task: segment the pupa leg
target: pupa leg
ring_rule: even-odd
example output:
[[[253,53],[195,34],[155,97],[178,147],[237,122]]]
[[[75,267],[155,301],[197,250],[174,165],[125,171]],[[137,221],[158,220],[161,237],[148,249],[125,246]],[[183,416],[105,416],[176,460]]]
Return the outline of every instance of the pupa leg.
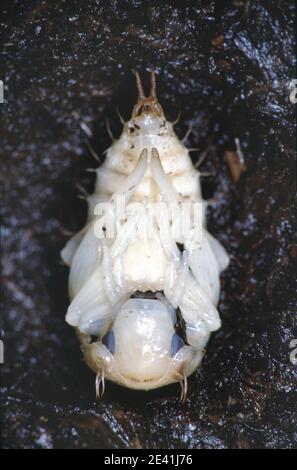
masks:
[[[181,199],[171,183],[162,166],[157,148],[153,148],[151,158],[151,169],[153,177],[157,184],[159,188],[161,193],[163,194],[166,199],[168,203],[177,203]]]
[[[219,275],[220,271],[217,259],[211,247],[205,230],[203,230],[201,243],[185,243],[189,251],[189,265],[198,283],[204,290],[212,302],[212,303],[216,305],[218,301],[220,286]]]
[[[186,251],[184,251],[181,261],[177,263],[174,259],[169,263],[164,284],[164,291],[165,295],[173,306],[176,308],[178,307],[185,293],[187,281],[189,273],[188,268],[188,256]]]
[[[88,229],[88,225],[81,230],[69,239],[67,243],[61,252],[61,257],[65,264],[69,266],[71,265],[73,258],[78,247],[85,234]]]
[[[66,320],[70,325],[78,328],[81,333],[97,336],[103,336],[108,329],[112,320],[112,309],[104,288],[103,276],[101,267],[98,267],[92,275],[72,301],[67,311]]]
[[[173,306],[175,308],[179,307],[186,326],[186,331],[187,341],[189,345],[198,350],[204,347],[209,337],[210,332],[219,328],[221,324],[218,312],[213,304],[207,295],[190,273],[188,269],[187,258],[185,252],[181,263],[177,263],[173,261],[169,264],[165,279],[164,292],[165,296]]]
[[[111,252],[111,256],[114,258],[121,256],[124,251],[125,251],[129,244],[136,234],[139,222],[139,218],[137,215],[128,218],[127,222],[120,228],[116,238],[110,250]]]
[[[115,306],[127,292],[121,256],[119,254],[115,259],[112,255],[112,252],[105,242],[103,250],[103,269],[104,273],[103,277],[104,287],[108,298],[113,307]]]
[[[135,236],[138,226],[138,215],[130,217],[120,230],[112,246],[110,248],[105,240],[103,244],[103,260],[104,284],[107,295],[112,304],[116,303],[122,296],[126,289],[123,266],[122,265],[122,255]]]
[[[174,308],[179,308],[183,319],[185,322],[185,332],[188,344],[198,350],[204,347],[209,337],[209,331],[205,322],[199,315],[199,309],[202,305],[196,305],[191,302],[185,305],[185,298],[189,297],[188,289],[191,282],[188,266],[187,252],[184,252],[180,264],[173,261],[169,265],[166,275],[164,289],[164,293],[166,298]],[[181,381],[182,391],[185,382]]]
[[[118,300],[120,293],[113,274],[113,265],[109,247],[104,242],[103,251],[103,270],[104,272],[103,279],[105,290],[111,304],[114,304]]]
[[[69,279],[69,290],[71,298],[78,294],[79,291],[84,285],[93,273],[101,261],[102,255],[102,242],[96,237],[94,229],[94,223],[91,222],[88,226],[88,229],[85,234],[76,250],[72,260]]]
[[[180,252],[172,235],[172,226],[169,219],[168,208],[162,202],[158,207],[158,211],[156,215],[157,217],[157,221],[159,229],[159,233],[162,244],[165,251],[169,259],[172,258],[176,261],[179,261],[181,256]]]
[[[148,162],[148,154],[147,149],[143,149],[141,153],[138,161],[134,169],[131,174],[127,177],[113,196],[111,202],[115,202],[117,196],[121,195],[125,195],[125,203],[127,204],[129,200],[135,191],[136,187],[142,180],[146,171]]]
[[[202,350],[205,346],[210,336],[210,332],[205,321],[200,318],[197,314],[197,311],[193,311],[182,308],[181,310],[181,314],[185,322],[185,333],[187,344],[196,350]]]
[[[221,325],[221,321],[217,310],[203,289],[198,284],[196,280],[190,275],[187,280],[185,292],[179,305],[180,310],[186,326],[186,335],[188,344],[196,350],[200,350],[204,348],[208,340],[210,333],[219,329]]]
[[[220,242],[209,233],[205,230],[205,235],[210,245],[217,260],[220,272],[226,269],[228,266],[230,260],[228,255],[225,249]]]

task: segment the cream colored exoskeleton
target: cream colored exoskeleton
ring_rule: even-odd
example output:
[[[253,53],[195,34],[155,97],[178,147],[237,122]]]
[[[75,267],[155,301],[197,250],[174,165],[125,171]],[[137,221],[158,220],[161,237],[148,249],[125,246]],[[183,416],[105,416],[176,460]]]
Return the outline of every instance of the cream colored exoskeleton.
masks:
[[[229,259],[223,247],[206,231],[204,211],[206,205],[202,200],[198,170],[193,165],[187,149],[175,134],[172,123],[167,121],[156,96],[155,76],[152,72],[150,97],[145,97],[138,73],[136,78],[139,97],[130,120],[124,123],[122,134],[108,149],[104,163],[96,170],[97,176],[94,193],[88,198],[89,214],[86,226],[68,242],[62,253],[62,258],[70,267],[69,290],[71,301],[66,318],[67,322],[76,328],[80,340],[85,361],[96,374],[96,385],[97,395],[103,394],[105,378],[132,389],[152,389],[180,381],[182,388],[182,399],[186,397],[188,376],[193,373],[200,363],[211,332],[217,330],[221,323],[216,307],[220,288],[219,273],[228,266]],[[187,203],[195,203],[202,208],[200,219],[194,219],[191,212],[189,229],[186,234],[171,229],[177,221],[169,210],[172,204],[182,209]],[[117,232],[110,236],[104,222],[104,216],[97,207],[110,207],[110,212],[117,218],[116,201],[120,195],[124,200],[126,212],[124,217],[116,219]],[[152,211],[148,221],[148,206],[160,203],[156,212]],[[150,227],[149,237],[146,229],[149,221]],[[182,215],[178,215],[179,221],[183,225]],[[144,207],[141,211],[136,202]],[[199,232],[201,237],[194,237]]]

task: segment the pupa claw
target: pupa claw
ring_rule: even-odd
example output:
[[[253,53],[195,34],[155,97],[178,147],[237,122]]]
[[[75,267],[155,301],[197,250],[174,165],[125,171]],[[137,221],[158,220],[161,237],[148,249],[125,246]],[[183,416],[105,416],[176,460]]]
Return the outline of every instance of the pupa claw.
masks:
[[[95,383],[96,393],[96,399],[98,400],[102,398],[104,394],[105,390],[105,381],[104,372],[103,370],[97,374],[96,377]]]
[[[187,376],[184,369],[183,370],[183,377],[180,381],[181,391],[180,400],[178,401],[182,404],[184,404],[185,401],[187,396],[188,386]]]

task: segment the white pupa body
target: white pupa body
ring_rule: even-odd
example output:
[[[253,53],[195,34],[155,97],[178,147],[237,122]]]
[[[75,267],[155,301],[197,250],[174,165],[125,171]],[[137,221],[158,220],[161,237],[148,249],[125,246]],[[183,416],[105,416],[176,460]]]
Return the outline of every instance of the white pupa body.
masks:
[[[71,301],[65,320],[77,329],[86,362],[97,375],[96,382],[97,394],[105,378],[130,388],[148,390],[176,382],[181,382],[183,399],[186,393],[186,378],[198,367],[211,332],[217,330],[221,323],[216,307],[220,288],[219,273],[228,266],[229,258],[221,244],[206,231],[204,211],[205,205],[202,200],[199,173],[193,165],[187,149],[174,132],[172,123],[167,122],[155,94],[155,79],[152,73],[152,90],[149,97],[145,97],[138,75],[137,80],[139,98],[130,120],[124,124],[122,134],[108,149],[104,163],[98,168],[94,193],[88,198],[89,212],[86,226],[69,241],[62,252],[62,259],[70,266],[69,289]],[[177,221],[168,214],[171,203],[183,208],[188,202],[201,204],[201,216],[199,220],[192,218],[187,235],[171,232],[168,228]],[[105,219],[99,209],[104,202],[116,219],[117,231],[112,237],[106,235]],[[148,221],[148,204],[162,202],[150,220],[150,236],[145,229]],[[126,211],[124,219],[117,216],[116,201],[119,196],[124,198]],[[197,241],[196,232],[201,232],[201,239]]]

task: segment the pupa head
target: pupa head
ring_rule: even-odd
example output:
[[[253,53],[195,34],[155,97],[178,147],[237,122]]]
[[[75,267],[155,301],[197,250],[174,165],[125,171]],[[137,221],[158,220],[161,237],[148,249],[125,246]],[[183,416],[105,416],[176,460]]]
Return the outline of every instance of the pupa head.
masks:
[[[156,78],[154,70],[151,73],[151,88],[149,96],[145,96],[142,84],[139,73],[135,70],[135,75],[138,94],[138,99],[136,104],[133,109],[132,117],[136,118],[137,117],[143,115],[148,114],[160,117],[164,117],[164,113],[162,108],[157,98],[156,91]]]
[[[177,334],[174,327],[176,320],[174,310],[161,299],[135,298],[130,298],[122,304],[107,334],[99,341],[83,346],[84,353],[86,362],[97,374],[128,388],[148,390],[176,382],[183,382],[196,368],[202,357],[200,351],[195,351],[182,340]]]
[[[162,107],[159,102],[156,93],[156,77],[154,72],[151,72],[151,87],[149,96],[145,95],[139,73],[135,72],[138,95],[138,99],[133,109],[131,118],[128,124],[130,129],[136,130],[140,130],[144,133],[153,133],[162,127],[166,127],[167,123]]]

